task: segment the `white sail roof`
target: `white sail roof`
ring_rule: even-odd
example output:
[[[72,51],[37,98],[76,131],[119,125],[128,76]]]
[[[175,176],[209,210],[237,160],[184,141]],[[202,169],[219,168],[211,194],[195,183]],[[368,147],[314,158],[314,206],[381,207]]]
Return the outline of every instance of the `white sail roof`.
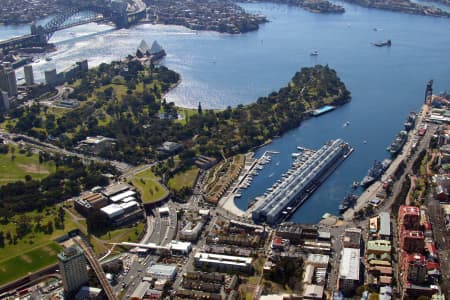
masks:
[[[153,43],[151,48],[149,52],[150,54],[151,55],[164,51],[164,50],[159,44],[156,40]]]

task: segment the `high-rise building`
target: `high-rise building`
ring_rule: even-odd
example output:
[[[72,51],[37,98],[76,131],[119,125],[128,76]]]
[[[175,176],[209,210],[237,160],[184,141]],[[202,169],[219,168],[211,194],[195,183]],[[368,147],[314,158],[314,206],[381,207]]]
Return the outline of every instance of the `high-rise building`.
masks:
[[[60,271],[62,278],[64,290],[67,293],[77,292],[76,291],[88,282],[87,269],[86,261],[84,255],[83,250],[75,245],[68,248],[64,249],[64,251],[58,254],[59,263]]]
[[[8,82],[8,94],[11,98],[12,97],[17,95],[17,85],[15,71],[11,68],[9,69],[7,69],[6,74]]]
[[[7,92],[9,97],[11,97],[17,95],[17,86],[15,72],[9,65],[6,65],[0,66],[0,90]]]
[[[8,92],[8,81],[7,79],[5,67],[2,65],[0,65],[0,90],[7,92]]]
[[[27,86],[35,85],[34,84],[34,78],[32,65],[28,65],[24,66],[25,81]]]
[[[45,79],[46,83],[51,86],[55,86],[57,83],[58,75],[57,77],[56,69],[52,69],[44,71]]]
[[[0,111],[7,111],[9,109],[10,105],[8,94],[8,93],[2,90],[0,90]]]

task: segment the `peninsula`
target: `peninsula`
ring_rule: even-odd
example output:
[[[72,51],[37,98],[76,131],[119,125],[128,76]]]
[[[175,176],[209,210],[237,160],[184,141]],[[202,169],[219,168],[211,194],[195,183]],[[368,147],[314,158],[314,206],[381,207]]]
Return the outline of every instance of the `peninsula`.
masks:
[[[231,1],[210,1],[206,0],[192,1],[170,0],[145,0],[149,13],[149,18],[152,22],[160,24],[179,25],[195,30],[207,30],[237,34],[257,30],[260,24],[268,22],[265,16],[246,13],[242,8]]]
[[[136,58],[128,58],[123,61],[103,64],[86,72],[80,72],[78,79],[69,83],[73,90],[69,98],[79,102],[79,105],[65,110],[44,107],[46,102],[20,106],[11,110],[3,127],[16,134],[24,134],[43,141],[47,141],[64,148],[92,152],[88,138],[96,136],[107,137],[100,142],[111,146],[96,149],[94,154],[111,159],[136,164],[152,162],[167,155],[167,151],[177,150],[181,151],[180,158],[189,161],[197,154],[201,154],[219,158],[245,152],[270,140],[299,125],[314,109],[327,105],[339,106],[350,100],[350,93],[332,68],[319,65],[309,68],[303,68],[296,73],[288,85],[249,105],[240,105],[220,111],[203,109],[185,109],[177,107],[172,103],[167,103],[163,95],[181,79],[179,75],[163,66],[145,66]],[[171,149],[166,150],[164,145]]]
[[[340,5],[334,4],[329,1],[325,0],[273,0],[269,2],[282,4],[286,4],[300,7],[308,11],[315,13],[344,13],[345,9]],[[254,0],[246,0],[237,2],[246,2],[250,3],[257,2],[264,2],[266,1]]]
[[[420,15],[424,15],[438,17],[450,17],[450,12],[445,11],[438,8],[418,4],[413,2],[409,0],[400,0],[396,1],[388,0],[343,0],[350,3],[359,5],[364,7],[380,9],[404,13]]]

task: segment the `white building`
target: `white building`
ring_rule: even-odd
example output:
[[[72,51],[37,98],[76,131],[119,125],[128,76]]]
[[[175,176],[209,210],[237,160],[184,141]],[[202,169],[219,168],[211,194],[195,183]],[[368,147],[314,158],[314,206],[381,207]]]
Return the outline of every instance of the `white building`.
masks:
[[[184,242],[180,241],[172,240],[169,245],[172,254],[176,255],[177,254],[187,255],[191,252],[192,248],[192,244],[189,242]]]
[[[360,249],[354,248],[343,248],[339,271],[339,290],[343,292],[343,293],[347,293],[352,291],[358,286],[360,278]]]
[[[252,269],[251,261],[252,263],[252,258],[248,257],[235,256],[214,254],[211,253],[197,252],[194,257],[195,261],[195,265],[198,267],[205,266],[210,266],[217,269],[227,271],[234,271],[232,270],[240,271],[250,272]]]
[[[176,267],[177,266],[173,265],[154,264],[147,269],[147,276],[149,276],[153,278],[160,279],[174,280],[176,275]]]
[[[87,266],[85,258],[82,249],[77,246],[71,246],[71,247],[64,249],[64,251],[58,254],[60,272],[62,277],[64,291],[68,293],[74,292],[84,285],[88,282],[87,270],[86,266]]]
[[[110,198],[111,201],[115,203],[118,202],[127,202],[133,200],[128,198],[133,198],[136,194],[136,192],[132,190],[127,190],[127,191],[120,193],[111,197]],[[127,201],[124,200],[127,199]]]
[[[203,227],[204,223],[203,222],[199,222],[194,226],[193,222],[188,222],[185,227],[181,230],[180,235],[180,239],[185,240],[192,241],[196,240],[199,236]]]
[[[113,203],[100,209],[104,214],[106,214],[109,219],[112,219],[117,218],[123,215],[124,214],[124,210],[120,205],[116,204]]]
[[[327,255],[317,254],[310,254],[307,256],[306,263],[306,264],[310,264],[315,266],[316,267],[321,267],[325,268],[328,267],[329,259],[331,258]]]

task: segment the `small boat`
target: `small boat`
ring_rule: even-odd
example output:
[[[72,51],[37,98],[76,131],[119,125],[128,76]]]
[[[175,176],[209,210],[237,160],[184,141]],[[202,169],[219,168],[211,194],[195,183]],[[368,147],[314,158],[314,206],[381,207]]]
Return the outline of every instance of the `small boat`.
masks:
[[[352,184],[352,188],[356,189],[357,187],[358,189],[359,183],[358,181],[354,181]]]
[[[367,141],[365,140],[364,139],[363,144],[367,144]]]
[[[271,173],[268,177],[269,178],[271,178],[274,174],[275,173]]]
[[[343,124],[343,127],[346,127],[350,125],[350,123],[351,122],[347,121]]]
[[[391,40],[385,40],[387,41],[377,42],[373,43],[374,46],[381,47],[387,46],[390,47],[392,43],[391,44]]]
[[[312,50],[310,54],[310,56],[318,56],[319,54],[320,53],[316,50]]]
[[[276,164],[276,166],[279,166],[280,164],[279,160]]]
[[[51,61],[53,59],[50,57],[46,57],[45,60],[47,61]]]

